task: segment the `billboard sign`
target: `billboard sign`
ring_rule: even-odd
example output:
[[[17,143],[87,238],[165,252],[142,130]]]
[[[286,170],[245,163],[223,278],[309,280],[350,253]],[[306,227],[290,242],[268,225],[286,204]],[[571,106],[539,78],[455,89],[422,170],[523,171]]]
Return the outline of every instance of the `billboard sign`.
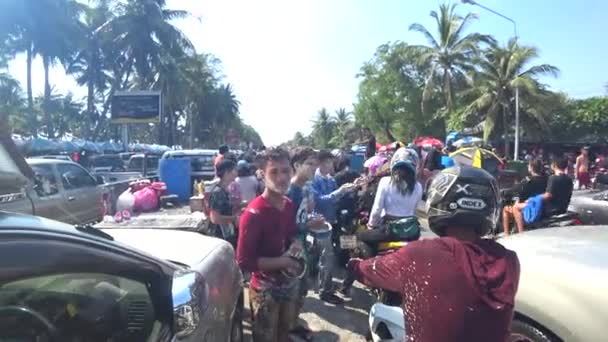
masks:
[[[160,122],[160,117],[162,106],[161,97],[161,93],[157,91],[129,91],[127,92],[116,92],[113,96],[111,102],[111,117],[112,123],[122,124],[133,123],[156,123]]]

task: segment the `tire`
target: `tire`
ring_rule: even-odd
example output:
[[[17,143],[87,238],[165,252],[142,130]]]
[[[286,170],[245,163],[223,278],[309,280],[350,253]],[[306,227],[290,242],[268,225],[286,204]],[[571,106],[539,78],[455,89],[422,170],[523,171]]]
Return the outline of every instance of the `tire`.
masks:
[[[514,318],[511,325],[511,334],[508,342],[554,342],[558,340],[555,339],[548,333],[538,328],[531,324],[521,320]]]
[[[231,322],[230,333],[228,341],[231,342],[243,342],[243,325],[244,303],[244,295],[242,292],[236,304],[235,311]]]

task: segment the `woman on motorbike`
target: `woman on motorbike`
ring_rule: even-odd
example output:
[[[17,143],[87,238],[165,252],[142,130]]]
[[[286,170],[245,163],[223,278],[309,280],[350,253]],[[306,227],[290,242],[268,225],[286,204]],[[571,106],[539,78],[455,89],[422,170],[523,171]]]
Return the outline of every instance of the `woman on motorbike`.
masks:
[[[356,234],[359,245],[352,257],[357,257],[365,259],[372,257],[376,254],[375,250],[378,243],[393,240],[404,240],[399,236],[395,236],[394,232],[389,229],[387,223],[414,216],[417,204],[422,199],[422,186],[417,182],[416,173],[419,161],[418,155],[413,149],[401,148],[394,155],[391,160],[391,174],[380,179],[377,189],[368,225],[369,230]],[[344,280],[341,291],[344,295],[349,295],[354,279],[353,274],[347,274]],[[420,237],[418,229],[416,236],[412,236],[407,240],[416,240]]]
[[[413,149],[402,148],[396,152],[391,161],[391,174],[381,179],[379,183],[370,216],[369,226],[371,230],[362,234],[361,240],[372,242],[380,242],[390,238],[387,231],[381,228],[384,223],[401,219],[407,217],[415,216],[416,207],[422,196],[422,187],[416,180],[419,159],[417,154]]]

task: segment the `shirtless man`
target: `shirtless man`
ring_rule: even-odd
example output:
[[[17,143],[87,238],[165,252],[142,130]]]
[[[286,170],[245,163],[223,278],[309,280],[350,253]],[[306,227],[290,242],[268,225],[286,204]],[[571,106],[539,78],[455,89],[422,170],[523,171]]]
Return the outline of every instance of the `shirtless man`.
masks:
[[[589,147],[585,147],[581,149],[581,154],[577,157],[575,167],[575,172],[578,183],[579,191],[583,186],[588,190],[590,183],[589,166],[590,162],[589,157]]]

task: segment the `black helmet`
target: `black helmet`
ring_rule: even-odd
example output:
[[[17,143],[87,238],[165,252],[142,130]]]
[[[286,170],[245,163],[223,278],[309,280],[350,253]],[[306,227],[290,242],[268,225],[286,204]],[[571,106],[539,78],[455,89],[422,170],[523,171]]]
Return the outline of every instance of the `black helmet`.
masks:
[[[442,171],[434,177],[428,189],[426,205],[429,225],[430,229],[439,236],[445,236],[445,227],[452,226],[469,227],[475,230],[478,236],[483,236],[495,227],[499,212],[499,195],[497,183],[494,177],[485,170],[468,166],[456,166]]]

